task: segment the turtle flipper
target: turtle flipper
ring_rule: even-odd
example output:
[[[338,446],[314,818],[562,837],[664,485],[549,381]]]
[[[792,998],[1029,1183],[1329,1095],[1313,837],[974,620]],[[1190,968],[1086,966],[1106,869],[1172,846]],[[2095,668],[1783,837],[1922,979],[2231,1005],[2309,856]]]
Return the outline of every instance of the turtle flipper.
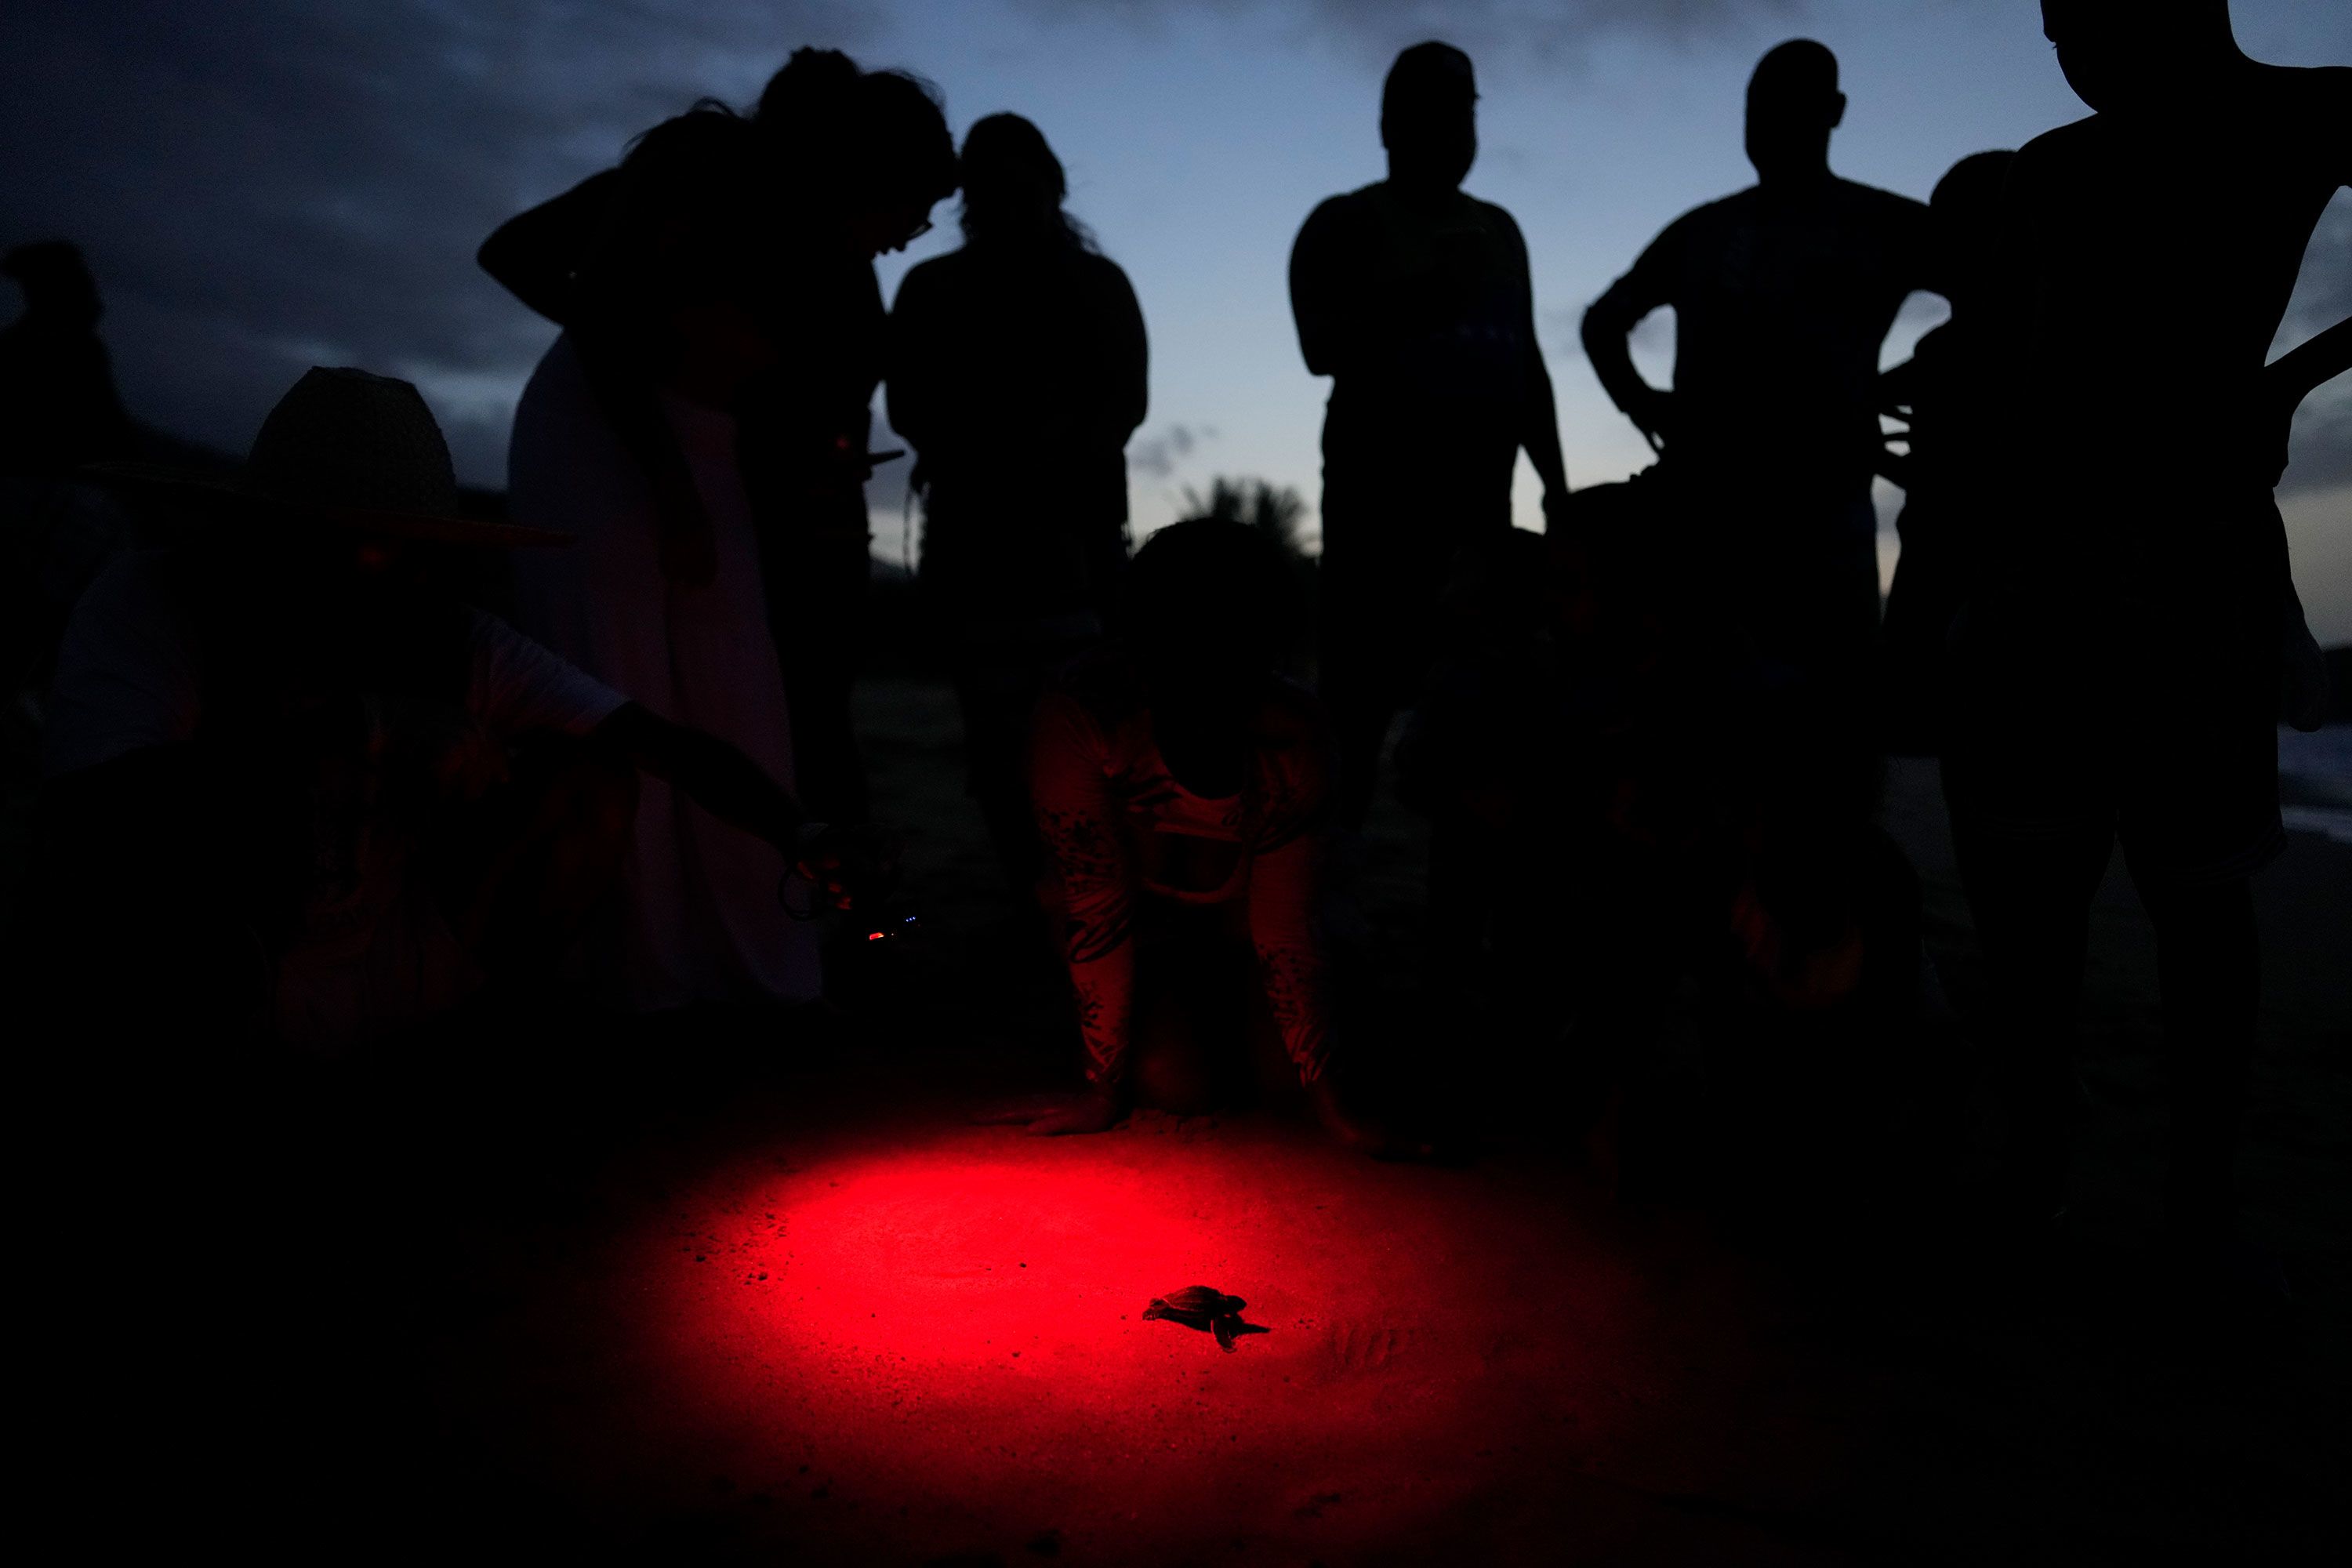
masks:
[[[1222,1350],[1229,1354],[1235,1351],[1236,1320],[1229,1315],[1220,1315],[1213,1320],[1212,1330]]]

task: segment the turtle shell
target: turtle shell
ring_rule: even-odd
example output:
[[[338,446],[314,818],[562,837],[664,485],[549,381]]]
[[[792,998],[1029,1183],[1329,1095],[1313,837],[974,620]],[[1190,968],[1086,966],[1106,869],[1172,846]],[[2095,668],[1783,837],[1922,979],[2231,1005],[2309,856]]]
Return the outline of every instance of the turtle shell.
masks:
[[[1245,1301],[1238,1297],[1226,1295],[1206,1286],[1192,1286],[1171,1292],[1153,1300],[1146,1315],[1164,1314],[1213,1319],[1237,1314],[1244,1309]]]

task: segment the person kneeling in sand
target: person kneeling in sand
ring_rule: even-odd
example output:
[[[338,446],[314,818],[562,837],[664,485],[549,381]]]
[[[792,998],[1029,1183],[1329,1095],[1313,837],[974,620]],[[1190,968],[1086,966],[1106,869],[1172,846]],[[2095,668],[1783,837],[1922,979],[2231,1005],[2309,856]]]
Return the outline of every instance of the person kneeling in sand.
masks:
[[[1332,1088],[1321,950],[1315,924],[1318,836],[1330,791],[1330,743],[1322,712],[1307,691],[1276,673],[1296,591],[1272,545],[1244,524],[1202,518],[1160,530],[1138,553],[1127,575],[1122,637],[1070,667],[1036,710],[1030,753],[1033,799],[1047,861],[1046,909],[1063,937],[1087,1058],[1087,1090],[1074,1107],[1010,1115],[1040,1133],[1095,1132],[1112,1127],[1139,1097],[1182,1112],[1208,1109],[1215,1055],[1209,1036],[1276,1037],[1323,1125],[1346,1144],[1385,1152],[1386,1137],[1344,1110]],[[1165,1003],[1191,1015],[1190,1027],[1159,1028]],[[1237,974],[1235,960],[1254,950],[1256,984]]]
[[[489,616],[435,588],[436,552],[461,546],[562,544],[562,533],[460,520],[446,444],[414,386],[352,369],[313,369],[275,406],[235,480],[204,486],[226,510],[196,542],[118,558],[78,605],[65,638],[46,738],[32,925],[58,959],[44,979],[117,1019],[226,1030],[327,1054],[366,1045],[446,1011],[493,982],[552,973],[614,879],[634,816],[638,769],[667,781],[820,883],[815,901],[844,902],[845,836],[806,820],[793,796],[730,745],[649,713]],[[162,472],[114,474],[190,492],[196,481]]]

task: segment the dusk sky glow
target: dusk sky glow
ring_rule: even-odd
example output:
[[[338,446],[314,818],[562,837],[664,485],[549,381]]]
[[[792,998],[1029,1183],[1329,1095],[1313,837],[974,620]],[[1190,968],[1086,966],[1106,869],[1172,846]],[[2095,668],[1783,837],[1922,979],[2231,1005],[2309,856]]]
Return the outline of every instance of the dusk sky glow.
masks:
[[[162,427],[240,451],[269,403],[310,362],[354,363],[417,380],[445,422],[467,479],[499,485],[511,402],[552,331],[474,269],[473,248],[499,219],[613,161],[627,136],[705,93],[746,102],[794,45],[827,43],[936,81],[955,130],[1000,109],[1034,119],[1069,167],[1073,208],[1132,278],[1152,336],[1152,413],[1129,452],[1138,526],[1166,522],[1214,475],[1259,476],[1316,498],[1323,385],[1300,363],[1284,287],[1289,243],[1317,200],[1380,177],[1378,83],[1396,47],[1435,35],[1467,47],[1480,70],[1482,152],[1468,188],[1511,209],[1526,234],[1572,482],[1621,479],[1647,460],[1642,439],[1608,405],[1574,341],[1577,317],[1671,217],[1752,181],[1739,144],[1743,84],[1764,47],[1802,33],[1836,49],[1852,104],[1832,163],[1845,176],[1922,197],[1953,161],[2080,117],[2028,0],[1482,0],[1460,5],[1328,0],[649,0],[621,6],[546,0],[82,4],[30,0],[11,6],[11,45],[0,67],[0,243],[67,237],[89,250],[110,306],[104,328],[131,410]],[[2337,383],[2305,409],[2283,498],[2304,593],[2323,641],[2352,640],[2352,389]],[[2257,58],[2298,65],[2352,63],[2352,9],[2296,0],[2235,0],[2239,37]],[[2314,243],[2280,347],[2352,310],[2352,195],[2338,194]],[[880,268],[887,296],[911,263],[958,242],[950,204],[933,234]],[[897,554],[900,500],[888,473],[873,489],[879,551]],[[1656,320],[1643,331],[1643,368],[1664,379],[1671,328]],[[1898,325],[1890,359],[1941,314],[1921,297]],[[1517,510],[1532,524],[1537,488],[1523,462]]]

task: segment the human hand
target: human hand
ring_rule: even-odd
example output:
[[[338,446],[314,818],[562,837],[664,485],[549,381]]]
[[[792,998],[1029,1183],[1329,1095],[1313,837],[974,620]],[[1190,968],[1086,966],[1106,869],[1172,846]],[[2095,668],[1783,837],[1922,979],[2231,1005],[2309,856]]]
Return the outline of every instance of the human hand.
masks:
[[[1661,453],[1670,439],[1675,420],[1674,395],[1644,384],[1624,410],[1654,450]]]
[[[1541,509],[1545,522],[1545,530],[1548,534],[1561,531],[1565,521],[1572,509],[1571,493],[1564,483],[1557,486],[1548,487],[1542,499]]]
[[[1117,1093],[1108,1089],[1091,1089],[1080,1094],[1026,1102],[1015,1107],[975,1116],[974,1122],[984,1125],[1024,1124],[1031,1136],[1054,1136],[1102,1132],[1117,1124],[1123,1113]]]

